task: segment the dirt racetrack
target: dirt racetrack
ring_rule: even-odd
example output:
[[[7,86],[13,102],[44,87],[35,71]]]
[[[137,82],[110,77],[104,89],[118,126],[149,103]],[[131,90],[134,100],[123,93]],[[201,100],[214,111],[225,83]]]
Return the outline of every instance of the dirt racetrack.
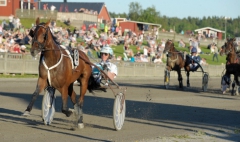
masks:
[[[231,96],[230,93],[222,95],[220,91],[220,78],[210,78],[209,83],[208,92],[201,92],[201,78],[190,78],[191,88],[178,89],[178,83],[176,78],[171,78],[171,86],[168,90],[164,89],[163,83],[163,79],[117,79],[116,81],[122,86],[128,87],[126,95],[126,116],[124,125],[121,131],[115,131],[113,124],[112,112],[114,97],[110,90],[105,93],[100,92],[95,95],[86,93],[83,111],[85,128],[83,129],[74,129],[73,121],[73,117],[67,117],[61,113],[61,97],[58,91],[56,91],[56,111],[54,120],[50,126],[44,125],[41,118],[41,102],[43,97],[43,93],[39,96],[29,117],[25,117],[21,116],[28,104],[35,89],[37,79],[0,79],[0,134],[1,142],[8,142],[12,141],[23,142],[29,141],[40,142],[47,142],[56,141],[60,142],[97,141],[115,141],[134,142],[139,141],[143,142],[148,141],[152,142],[165,141],[187,141],[191,142],[214,141],[218,142],[221,141],[240,141],[240,96]],[[79,86],[73,87],[78,95],[79,93]],[[73,108],[70,100],[68,106]],[[183,84],[186,85],[186,79]]]

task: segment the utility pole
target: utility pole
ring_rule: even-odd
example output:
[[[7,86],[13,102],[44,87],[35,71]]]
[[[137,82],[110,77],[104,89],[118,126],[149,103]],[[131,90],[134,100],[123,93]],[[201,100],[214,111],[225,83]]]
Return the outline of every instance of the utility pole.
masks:
[[[40,8],[41,6],[40,7],[41,3],[41,0],[38,0],[38,10],[42,9]]]
[[[226,41],[227,29],[227,20],[231,19],[229,18],[231,17],[225,17],[225,39]]]

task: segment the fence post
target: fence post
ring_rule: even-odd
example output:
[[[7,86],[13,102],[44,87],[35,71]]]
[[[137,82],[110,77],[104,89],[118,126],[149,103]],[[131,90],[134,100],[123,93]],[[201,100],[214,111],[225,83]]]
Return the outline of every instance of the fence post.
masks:
[[[7,57],[8,55],[7,54],[9,53],[5,52],[4,57],[4,73],[2,74],[6,75],[7,73]]]
[[[21,73],[21,75],[25,75],[24,74],[26,71],[26,58],[22,58],[23,64],[23,69]]]

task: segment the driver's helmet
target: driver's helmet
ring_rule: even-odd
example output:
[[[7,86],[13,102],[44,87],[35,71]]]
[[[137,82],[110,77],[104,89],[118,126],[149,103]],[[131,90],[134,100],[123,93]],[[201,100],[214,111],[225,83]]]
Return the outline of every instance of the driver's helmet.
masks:
[[[196,47],[194,47],[191,49],[191,53],[197,53],[197,51]]]
[[[107,53],[111,55],[109,56],[110,58],[113,56],[113,52],[112,48],[107,45],[103,47],[102,48],[100,52],[101,53]]]

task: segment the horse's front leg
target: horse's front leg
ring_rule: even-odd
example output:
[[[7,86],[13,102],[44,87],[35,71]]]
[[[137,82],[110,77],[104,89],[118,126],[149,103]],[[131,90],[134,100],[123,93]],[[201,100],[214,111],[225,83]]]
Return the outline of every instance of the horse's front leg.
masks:
[[[234,81],[236,85],[236,88],[235,95],[239,95],[239,89],[238,91],[239,87],[239,83],[237,75],[234,75]]]
[[[187,76],[187,87],[190,87],[190,83],[189,79],[190,73],[188,70],[186,74]]]
[[[23,116],[28,116],[30,115],[30,111],[32,110],[33,105],[37,98],[40,92],[41,93],[44,89],[44,87],[45,89],[47,85],[47,81],[48,80],[44,79],[39,78],[38,81],[36,88],[36,89],[33,94],[32,97],[32,98],[28,106],[27,107],[27,108],[23,114]]]
[[[74,105],[74,109],[77,114],[78,126],[78,128],[84,128],[83,119],[83,110],[82,112],[83,107],[84,97],[87,90],[88,84],[88,79],[86,78],[82,78],[81,81],[80,93],[80,97],[78,101],[79,102]]]
[[[183,88],[183,84],[182,81],[183,79],[182,78],[181,69],[177,71],[178,75],[179,87],[182,88]]]

